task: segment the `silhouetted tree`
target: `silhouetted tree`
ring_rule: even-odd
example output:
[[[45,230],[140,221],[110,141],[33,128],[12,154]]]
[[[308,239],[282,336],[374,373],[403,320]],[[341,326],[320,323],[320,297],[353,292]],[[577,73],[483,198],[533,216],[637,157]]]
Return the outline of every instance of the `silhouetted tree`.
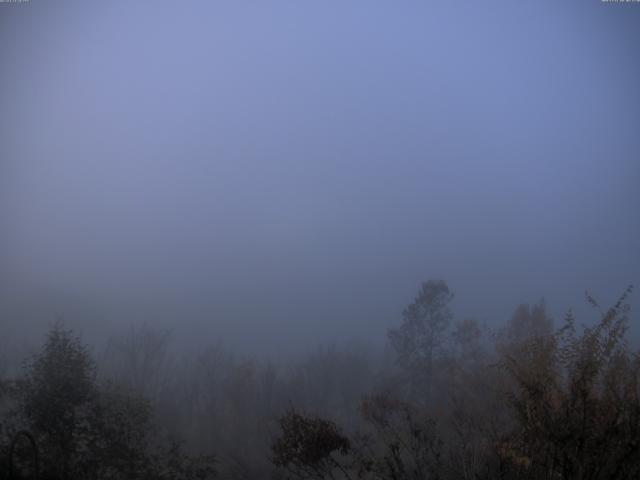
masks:
[[[510,399],[518,428],[503,446],[503,454],[513,459],[523,478],[580,480],[619,479],[640,478],[640,363],[638,352],[630,352],[624,340],[624,335],[627,328],[629,307],[625,300],[631,292],[630,286],[617,303],[603,315],[597,326],[584,329],[581,335],[577,334],[573,317],[570,312],[566,318],[564,327],[554,335],[533,337],[524,347],[524,354],[517,357],[506,355],[503,364],[516,382],[516,388]],[[597,307],[595,300],[588,294],[588,302]]]
[[[86,470],[88,466],[80,463],[78,454],[90,441],[93,414],[91,407],[98,403],[98,391],[96,387],[96,368],[86,349],[77,338],[57,324],[49,333],[42,351],[36,355],[28,362],[25,376],[18,384],[19,409],[28,429],[32,431],[41,445],[44,458],[43,464],[49,475],[55,478],[69,478],[75,473]]]
[[[544,337],[553,333],[553,320],[547,315],[545,301],[541,300],[540,302],[532,306],[525,304],[521,304],[517,307],[508,323],[499,333],[498,345],[518,349],[520,345],[529,342],[532,338]]]
[[[396,352],[399,364],[403,369],[409,373],[412,385],[419,395],[425,395],[429,400],[433,381],[435,356],[443,344],[445,333],[449,326],[453,316],[449,308],[453,295],[450,291],[448,285],[442,280],[430,280],[423,283],[419,292],[414,301],[404,310],[402,324],[397,328],[391,329],[387,332],[391,343]]]
[[[286,469],[297,478],[307,478],[311,479],[334,478],[334,472],[349,478],[348,467],[344,466],[340,457],[349,454],[351,447],[349,439],[341,433],[335,423],[321,418],[305,416],[292,409],[280,418],[279,422],[282,433],[272,445],[272,460],[275,466]]]
[[[102,383],[97,381],[96,366],[87,349],[72,332],[58,323],[50,330],[42,350],[26,363],[25,376],[16,382],[16,413],[20,420],[18,424],[32,433],[41,452],[43,477],[64,480],[85,479],[182,478],[186,480],[211,478],[213,471],[212,459],[208,457],[190,458],[175,446],[166,447],[154,427],[152,420],[153,413],[149,403],[136,393],[108,382]]]
[[[379,393],[365,398],[361,404],[360,411],[368,426],[373,429],[374,437],[364,444],[359,451],[359,456],[361,467],[360,471],[373,478],[417,480],[442,478],[443,465],[442,461],[443,443],[438,433],[436,423],[426,410],[410,403],[402,401],[387,393]]]
[[[126,335],[110,337],[104,357],[104,363],[110,378],[156,403],[169,382],[169,374],[171,370],[171,363],[169,355],[169,349],[171,337],[171,331],[156,328],[145,323],[138,326],[132,325]]]

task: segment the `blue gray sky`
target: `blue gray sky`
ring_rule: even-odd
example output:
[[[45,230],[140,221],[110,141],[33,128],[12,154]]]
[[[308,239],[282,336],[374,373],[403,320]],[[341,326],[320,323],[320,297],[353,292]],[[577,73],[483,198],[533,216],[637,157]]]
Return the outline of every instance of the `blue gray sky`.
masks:
[[[425,278],[444,277],[456,294],[456,316],[474,316],[493,324],[505,321],[519,302],[534,302],[543,297],[558,320],[570,306],[582,313],[585,288],[607,305],[630,283],[640,284],[640,191],[640,4],[614,4],[597,1],[282,1],[86,2],[33,0],[20,4],[0,4],[0,307],[7,322],[45,324],[59,313],[84,330],[139,321],[158,322],[201,339],[218,338],[247,350],[272,351],[353,337],[381,342]]]

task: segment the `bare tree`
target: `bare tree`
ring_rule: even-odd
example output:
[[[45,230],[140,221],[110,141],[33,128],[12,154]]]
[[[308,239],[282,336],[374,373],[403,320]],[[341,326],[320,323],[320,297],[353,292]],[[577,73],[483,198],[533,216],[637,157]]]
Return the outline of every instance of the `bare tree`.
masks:
[[[169,384],[171,361],[169,354],[169,346],[172,332],[148,326],[146,323],[139,326],[132,325],[126,335],[117,336],[110,339],[105,353],[105,365],[108,375],[116,381],[156,402],[163,389]]]

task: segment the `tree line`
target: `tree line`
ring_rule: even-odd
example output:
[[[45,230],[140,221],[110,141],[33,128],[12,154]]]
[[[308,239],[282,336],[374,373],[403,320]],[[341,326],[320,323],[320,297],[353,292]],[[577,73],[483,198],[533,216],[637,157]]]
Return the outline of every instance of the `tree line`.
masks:
[[[456,319],[451,309],[453,294],[442,279],[423,282],[414,301],[403,310],[401,321],[388,330],[388,349],[380,352],[358,345],[319,348],[293,363],[274,363],[238,358],[218,344],[199,351],[177,353],[171,350],[172,333],[143,324],[111,338],[103,351],[95,353],[72,331],[59,322],[50,329],[41,348],[25,360],[20,373],[0,376],[0,478],[101,479],[306,479],[550,479],[640,479],[640,355],[627,344],[630,286],[613,307],[603,310],[590,294],[586,298],[599,318],[594,325],[580,328],[570,311],[557,327],[548,315],[544,303],[518,306],[504,326],[490,328],[472,318]]]

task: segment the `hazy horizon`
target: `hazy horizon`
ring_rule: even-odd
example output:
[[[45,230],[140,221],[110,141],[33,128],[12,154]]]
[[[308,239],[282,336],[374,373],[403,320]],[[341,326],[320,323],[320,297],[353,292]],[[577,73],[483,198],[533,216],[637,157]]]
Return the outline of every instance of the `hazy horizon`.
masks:
[[[586,288],[606,307],[630,284],[640,284],[640,192],[640,89],[640,9],[636,6],[588,2],[294,2],[91,2],[33,0],[23,4],[0,4],[0,313],[6,326],[44,326],[60,315],[89,336],[143,322],[173,329],[186,338],[205,343],[219,341],[248,353],[279,353],[357,338],[380,345],[424,280],[444,277],[454,292],[456,318],[474,317],[493,325],[504,323],[519,303],[544,299],[557,322],[572,307],[582,323],[595,318],[583,303]]]

